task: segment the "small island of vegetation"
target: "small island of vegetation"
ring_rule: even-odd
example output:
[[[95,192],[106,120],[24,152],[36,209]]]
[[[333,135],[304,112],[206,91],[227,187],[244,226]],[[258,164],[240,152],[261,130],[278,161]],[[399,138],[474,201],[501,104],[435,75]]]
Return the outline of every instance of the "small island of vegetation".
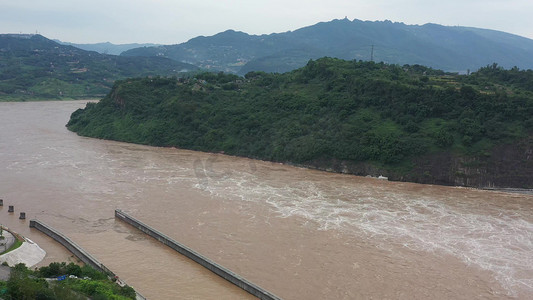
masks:
[[[532,149],[533,109],[533,71],[514,68],[507,71],[495,64],[483,68],[467,76],[448,73],[418,65],[393,65],[382,63],[324,58],[310,61],[304,68],[281,74],[250,72],[244,77],[221,73],[202,73],[188,79],[153,77],[117,81],[109,94],[98,103],[89,103],[86,108],[73,113],[67,127],[81,135],[158,146],[168,146],[248,157],[361,175],[386,175],[388,179],[440,184],[485,187],[533,188],[533,164],[526,154]]]

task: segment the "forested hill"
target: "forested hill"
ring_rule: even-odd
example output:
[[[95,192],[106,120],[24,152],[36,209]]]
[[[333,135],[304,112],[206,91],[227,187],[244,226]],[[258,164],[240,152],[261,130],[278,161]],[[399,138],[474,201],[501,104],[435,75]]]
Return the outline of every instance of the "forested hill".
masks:
[[[61,45],[40,35],[0,34],[0,100],[47,99],[101,97],[108,93],[116,79],[138,76],[159,75],[179,75],[181,71],[196,70],[198,67],[164,58],[150,57],[134,58],[100,54],[96,52],[82,50],[71,46]]]
[[[117,82],[110,93],[97,104],[91,102],[85,109],[74,112],[67,126],[80,135],[160,146],[173,146],[189,149],[224,153],[362,175],[383,175],[395,180],[475,186],[533,187],[533,71],[505,70],[495,65],[488,66],[469,76],[459,76],[416,65],[402,66],[379,63],[322,58],[308,63],[305,67],[285,74],[250,73],[244,78],[233,75],[202,73],[189,80],[162,78],[129,79]]]
[[[466,73],[468,69],[474,71],[482,67],[495,62],[506,68],[518,67],[522,69],[533,69],[533,40],[499,31],[457,26],[443,26],[435,24],[409,25],[387,21],[379,21],[375,22],[343,19],[320,23],[288,32],[263,35],[251,35],[241,32],[230,30],[206,37],[200,36],[181,44],[138,48],[127,51],[121,54],[127,56],[161,56],[196,65],[202,68],[237,73],[243,75],[250,71],[285,72],[304,66],[309,59],[315,59],[326,56],[346,59],[369,60],[397,64],[418,64],[449,71]]]

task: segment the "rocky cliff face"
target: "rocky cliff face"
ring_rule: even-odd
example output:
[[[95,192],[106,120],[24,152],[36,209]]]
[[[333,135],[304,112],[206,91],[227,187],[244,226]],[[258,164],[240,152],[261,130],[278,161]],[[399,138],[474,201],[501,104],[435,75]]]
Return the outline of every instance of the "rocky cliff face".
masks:
[[[517,142],[518,143],[496,146],[488,155],[473,157],[459,156],[455,156],[449,153],[433,155],[416,160],[412,176],[413,181],[424,183],[428,183],[485,188],[533,188],[533,136],[530,137]]]
[[[347,161],[329,160],[317,160],[309,162],[307,166],[323,170],[364,176],[368,175],[375,176],[386,176],[390,180],[415,182],[420,183],[485,188],[518,188],[533,189],[533,135],[515,143],[497,146],[491,152],[481,156],[458,156],[449,152],[427,155],[413,160],[413,169],[408,172],[393,171],[371,165],[367,163],[356,163]]]

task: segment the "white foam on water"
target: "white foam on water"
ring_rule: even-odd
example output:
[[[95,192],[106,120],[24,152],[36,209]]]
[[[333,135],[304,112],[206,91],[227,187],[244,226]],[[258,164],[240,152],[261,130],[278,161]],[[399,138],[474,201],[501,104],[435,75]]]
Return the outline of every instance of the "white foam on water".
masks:
[[[443,198],[424,196],[409,196],[385,189],[380,190],[368,185],[332,186],[331,182],[303,181],[282,185],[277,182],[262,182],[250,173],[233,172],[228,176],[217,178],[208,177],[196,181],[195,187],[225,199],[238,199],[242,201],[267,202],[280,217],[298,216],[314,223],[319,230],[338,230],[348,234],[362,235],[372,239],[381,249],[392,249],[392,245],[399,245],[417,251],[424,251],[449,254],[459,258],[466,263],[494,272],[497,279],[512,297],[517,289],[533,291],[533,224],[522,217],[522,211],[502,208],[492,209],[482,208],[466,201],[457,205],[451,205]]]

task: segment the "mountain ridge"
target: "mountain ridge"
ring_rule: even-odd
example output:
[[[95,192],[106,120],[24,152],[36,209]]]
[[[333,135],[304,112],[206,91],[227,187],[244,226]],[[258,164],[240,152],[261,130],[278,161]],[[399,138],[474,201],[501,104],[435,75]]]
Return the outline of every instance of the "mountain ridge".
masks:
[[[523,69],[533,69],[533,40],[516,35],[494,30],[460,26],[445,26],[433,23],[421,25],[408,25],[399,22],[385,21],[363,21],[355,19],[351,21],[345,18],[324,22],[281,33],[250,35],[241,31],[227,30],[211,36],[199,36],[184,43],[154,47],[134,48],[122,53],[123,56],[160,56],[196,65],[202,68],[235,73],[243,75],[250,71],[285,72],[304,66],[309,59],[315,59],[326,56],[344,59],[370,60],[372,55],[375,61],[397,64],[419,64],[447,71],[460,72],[473,71],[495,62],[504,67],[509,68],[516,66]]]
[[[102,54],[118,55],[123,52],[134,48],[145,47],[159,46],[161,44],[147,43],[138,43],[116,44],[108,42],[94,43],[76,43],[66,42],[55,39],[53,41],[63,45],[73,46],[80,49],[88,51],[95,51]]]

